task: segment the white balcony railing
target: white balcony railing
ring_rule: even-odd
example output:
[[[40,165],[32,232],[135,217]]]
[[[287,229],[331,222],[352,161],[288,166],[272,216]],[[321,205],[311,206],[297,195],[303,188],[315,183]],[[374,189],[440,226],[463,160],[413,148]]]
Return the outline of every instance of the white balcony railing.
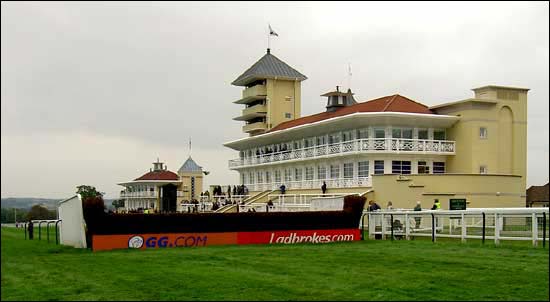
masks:
[[[285,182],[260,183],[254,184],[244,184],[250,191],[254,191],[277,190],[284,183],[287,190],[292,189],[320,189],[325,181],[328,190],[336,188],[366,187],[372,187],[371,178],[367,177],[362,178],[340,178],[336,179],[314,180],[291,181]]]
[[[133,198],[157,198],[158,194],[158,191],[139,191],[135,192],[121,192],[120,194],[120,198],[126,198],[124,199]],[[183,195],[183,191],[176,191],[177,195],[177,197],[182,197]],[[162,193],[161,196],[162,198]]]
[[[317,146],[286,151],[277,152],[255,156],[229,160],[229,168],[240,168],[252,166],[290,161],[321,158],[348,154],[367,153],[400,153],[450,155],[455,155],[455,141],[433,140],[409,139],[385,138],[368,138]]]

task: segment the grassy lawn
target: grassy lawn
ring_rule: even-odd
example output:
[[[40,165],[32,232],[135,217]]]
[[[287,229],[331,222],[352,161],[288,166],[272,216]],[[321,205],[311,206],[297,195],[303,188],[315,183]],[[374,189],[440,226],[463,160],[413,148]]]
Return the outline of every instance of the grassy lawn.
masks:
[[[534,248],[527,244],[501,244],[498,248],[489,243],[483,246],[477,242],[461,244],[458,240],[433,243],[428,240],[399,241],[377,240],[349,243],[277,245],[220,246],[139,251],[125,250],[93,253],[89,251],[59,246],[44,240],[25,241],[22,229],[1,228],[1,300],[8,300],[549,300],[549,248]]]

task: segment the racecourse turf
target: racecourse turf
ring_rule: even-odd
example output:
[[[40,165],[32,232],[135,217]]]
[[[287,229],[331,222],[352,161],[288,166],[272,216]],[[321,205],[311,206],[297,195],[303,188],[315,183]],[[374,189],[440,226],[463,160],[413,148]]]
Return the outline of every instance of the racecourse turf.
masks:
[[[461,243],[457,241],[432,242],[428,240],[396,241],[369,240],[349,243],[274,245],[220,246],[147,250],[123,250],[98,252],[55,245],[52,241],[25,240],[22,229],[1,228],[1,300],[240,300],[489,300],[549,300],[549,248],[531,247],[529,242],[495,245],[490,241],[484,245],[479,242]]]

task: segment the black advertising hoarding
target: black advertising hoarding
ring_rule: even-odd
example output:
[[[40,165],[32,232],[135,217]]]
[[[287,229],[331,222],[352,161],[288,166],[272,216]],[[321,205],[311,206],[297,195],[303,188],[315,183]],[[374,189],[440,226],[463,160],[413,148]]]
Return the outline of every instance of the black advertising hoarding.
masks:
[[[449,209],[452,210],[466,210],[466,199],[449,199]]]

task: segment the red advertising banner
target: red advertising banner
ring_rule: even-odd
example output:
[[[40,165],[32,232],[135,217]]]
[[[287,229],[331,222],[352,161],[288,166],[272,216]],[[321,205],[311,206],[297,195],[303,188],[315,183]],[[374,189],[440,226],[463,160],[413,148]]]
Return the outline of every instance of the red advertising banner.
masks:
[[[244,232],[208,233],[180,233],[158,234],[136,234],[114,235],[93,235],[93,251],[133,248],[139,249],[154,248],[185,247],[196,247],[212,245],[237,244],[276,244],[313,243],[326,243],[340,241],[355,241],[360,240],[360,233],[359,229],[335,229],[331,230],[302,230],[280,231]]]

